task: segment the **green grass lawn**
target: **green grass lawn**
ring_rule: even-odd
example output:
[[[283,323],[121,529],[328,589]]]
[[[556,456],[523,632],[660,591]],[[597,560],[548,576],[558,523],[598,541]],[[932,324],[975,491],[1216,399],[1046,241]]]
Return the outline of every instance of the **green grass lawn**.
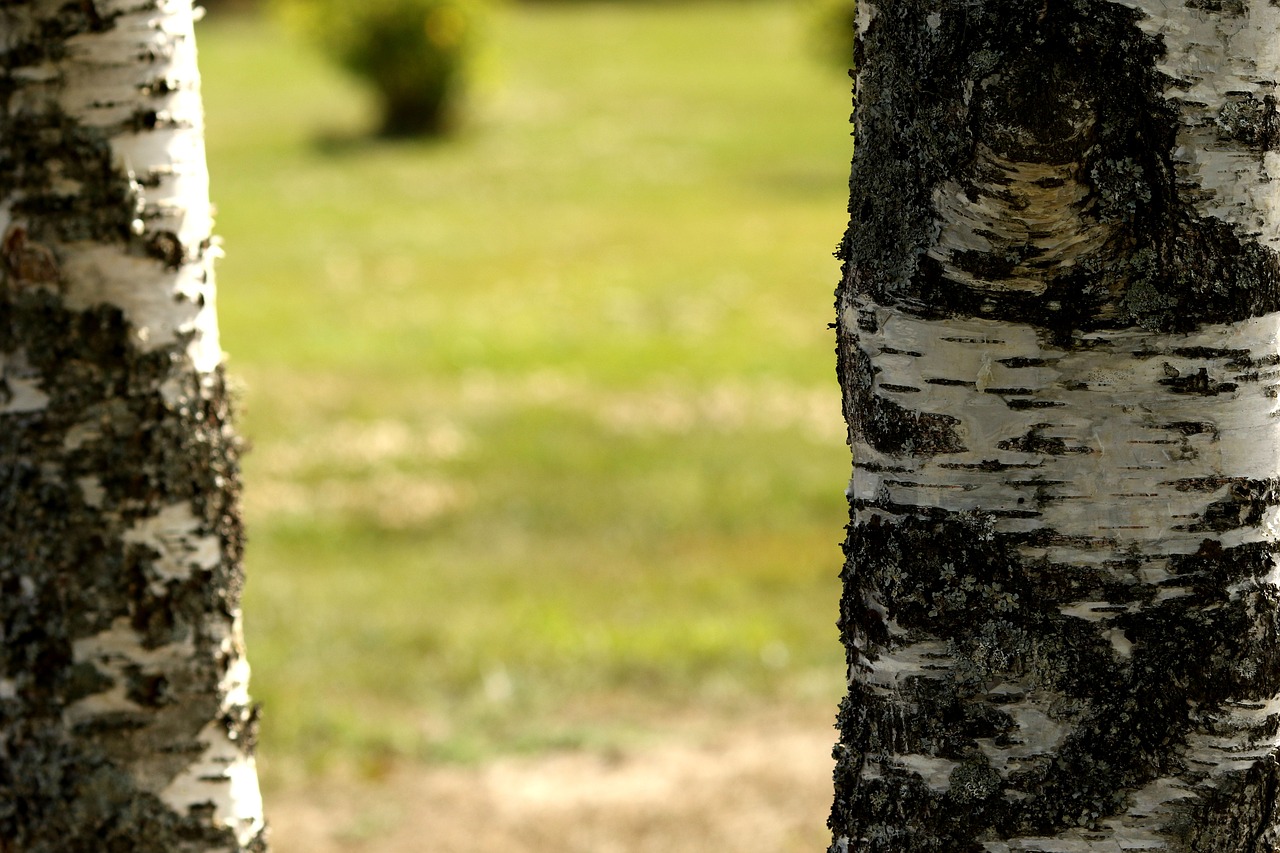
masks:
[[[847,79],[808,54],[803,3],[725,2],[503,6],[466,129],[448,143],[371,141],[372,105],[355,85],[267,21],[214,15],[200,30],[213,190],[228,254],[218,270],[224,343],[244,390],[242,427],[255,448],[245,463],[250,541],[246,620],[257,695],[267,703],[262,755],[269,784],[338,766],[376,770],[401,759],[468,760],[501,751],[604,742],[686,712],[737,714],[765,704],[834,705],[844,680],[835,627],[847,464],[828,324],[838,268],[830,254],[844,226],[849,153]]]

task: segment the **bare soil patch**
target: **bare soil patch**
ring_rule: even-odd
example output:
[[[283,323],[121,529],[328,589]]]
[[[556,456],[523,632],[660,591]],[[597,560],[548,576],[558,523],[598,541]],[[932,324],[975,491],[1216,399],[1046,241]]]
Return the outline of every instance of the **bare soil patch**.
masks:
[[[831,747],[835,734],[826,721],[769,720],[734,723],[729,727],[686,726],[644,743],[608,752],[577,751],[497,759],[475,767],[401,767],[375,783],[327,782],[279,793],[268,801],[275,853],[334,853],[351,851],[463,853],[691,853],[718,849],[760,853],[819,853],[829,844],[825,824],[831,796]]]

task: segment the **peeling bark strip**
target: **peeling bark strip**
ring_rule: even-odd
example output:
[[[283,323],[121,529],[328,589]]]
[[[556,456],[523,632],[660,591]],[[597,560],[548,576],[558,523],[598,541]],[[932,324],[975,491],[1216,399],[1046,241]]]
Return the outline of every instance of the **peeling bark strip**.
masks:
[[[854,460],[841,618],[850,689],[841,711],[831,853],[940,853],[1157,850],[1205,853],[1280,851],[1280,563],[1280,114],[1280,4],[1261,0],[859,0],[856,135],[844,282],[838,294],[838,358]]]
[[[212,242],[191,0],[11,0],[0,7],[0,488],[0,848],[8,853],[114,850],[197,853],[267,849],[253,754],[257,712],[249,699],[239,611],[242,535],[238,512],[238,442],[231,430],[213,307]]]

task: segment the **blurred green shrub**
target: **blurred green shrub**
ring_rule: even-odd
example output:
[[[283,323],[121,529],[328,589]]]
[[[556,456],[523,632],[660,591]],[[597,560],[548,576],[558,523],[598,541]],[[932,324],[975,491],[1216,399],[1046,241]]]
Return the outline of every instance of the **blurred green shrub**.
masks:
[[[391,136],[442,135],[455,125],[469,70],[478,43],[485,5],[479,0],[277,0],[286,21],[319,43],[337,62],[372,85],[378,95],[382,112],[382,134]]]

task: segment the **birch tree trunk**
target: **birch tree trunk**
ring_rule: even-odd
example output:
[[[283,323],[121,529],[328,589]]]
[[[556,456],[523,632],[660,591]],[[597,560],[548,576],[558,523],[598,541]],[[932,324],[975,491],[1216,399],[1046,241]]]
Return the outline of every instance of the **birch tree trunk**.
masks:
[[[843,283],[838,293],[838,358],[854,460],[841,618],[850,688],[840,713],[832,850],[884,853],[1149,850],[1258,853],[1280,849],[1276,796],[1280,777],[1280,579],[1275,549],[1280,483],[1280,114],[1280,5],[1274,0],[859,0],[856,141]]]
[[[230,430],[213,301],[211,222],[190,0],[8,0],[0,5],[0,553],[0,850],[7,853],[261,851],[266,845],[252,753],[257,716],[248,699],[239,605],[242,536],[238,512],[238,442]]]

